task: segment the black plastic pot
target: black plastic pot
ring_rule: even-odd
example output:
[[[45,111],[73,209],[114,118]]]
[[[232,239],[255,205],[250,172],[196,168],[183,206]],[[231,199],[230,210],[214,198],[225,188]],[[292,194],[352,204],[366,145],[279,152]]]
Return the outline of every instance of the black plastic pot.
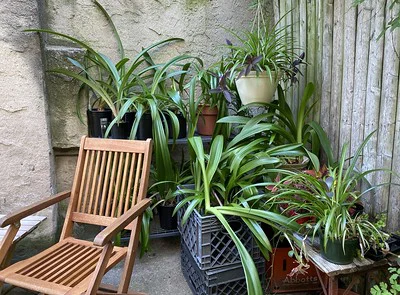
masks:
[[[89,137],[95,137],[100,138],[104,137],[105,130],[110,122],[112,121],[112,113],[110,109],[102,110],[93,109],[91,110],[87,110],[87,111],[88,133]],[[102,125],[103,123],[103,127],[102,129]]]
[[[326,247],[324,249],[323,236],[321,234],[320,239],[321,253],[322,257],[328,261],[336,264],[343,265],[352,263],[355,256],[356,256],[357,250],[359,248],[359,244],[358,239],[351,239],[345,240],[343,248],[342,239],[336,239],[334,240],[328,239]]]
[[[136,114],[135,112],[126,112],[125,117],[124,115],[124,120],[127,124],[126,125],[127,133],[129,138],[131,131],[135,118]]]
[[[175,208],[175,206],[166,206],[160,205],[156,208],[158,208],[159,217],[160,221],[160,227],[166,230],[173,230],[177,228],[177,217],[176,215],[172,216],[172,214]]]
[[[149,113],[144,113],[141,118],[138,128],[136,136],[136,139],[142,140],[146,140],[147,138],[151,138],[153,137],[152,132],[152,127],[153,123],[152,121],[151,114]]]
[[[387,243],[389,247],[389,251],[392,253],[396,253],[400,252],[400,236],[393,234],[391,234],[391,235],[387,241],[385,242]],[[383,259],[386,255],[380,250],[375,250],[371,248],[371,249],[368,250],[365,256],[375,261],[377,261]]]
[[[127,139],[129,136],[129,131],[127,127],[128,123],[126,122],[120,122],[119,124],[115,123],[111,128],[111,138],[116,139]]]
[[[187,122],[185,117],[181,113],[177,113],[179,114],[176,114],[179,124],[179,133],[177,137],[178,139],[183,138],[185,138],[187,135]],[[173,138],[173,133],[172,122],[169,116],[167,114],[166,116],[167,124],[169,133],[169,137],[170,139]]]

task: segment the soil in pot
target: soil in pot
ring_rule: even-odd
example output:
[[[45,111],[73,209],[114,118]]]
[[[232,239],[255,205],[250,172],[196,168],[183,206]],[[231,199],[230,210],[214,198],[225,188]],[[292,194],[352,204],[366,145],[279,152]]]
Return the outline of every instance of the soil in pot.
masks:
[[[217,107],[203,106],[197,122],[197,133],[201,135],[210,136],[213,134],[218,116],[218,111]]]
[[[169,230],[173,230],[177,228],[177,217],[176,213],[173,217],[173,212],[175,208],[175,206],[167,206],[159,205],[157,208],[159,216],[160,222],[160,226],[162,229]]]
[[[322,257],[328,261],[336,264],[343,265],[352,263],[355,256],[356,256],[359,245],[358,239],[357,238],[345,240],[344,247],[343,247],[341,239],[336,239],[334,240],[328,239],[327,243],[326,248],[323,247],[324,243],[323,242],[323,237],[321,234],[320,238],[321,252]]]
[[[87,110],[87,111],[88,133],[89,137],[93,137],[102,138],[104,135],[104,128],[102,128],[102,124],[106,126],[107,128],[108,124],[112,121],[112,114],[111,110],[108,109],[104,110],[93,109],[91,110]]]
[[[271,76],[265,72],[258,73],[258,77],[256,71],[252,71],[247,75],[242,77],[236,80],[236,84],[239,95],[243,105],[254,103],[270,103],[273,99],[274,94],[278,85],[279,77],[275,72],[271,72]]]

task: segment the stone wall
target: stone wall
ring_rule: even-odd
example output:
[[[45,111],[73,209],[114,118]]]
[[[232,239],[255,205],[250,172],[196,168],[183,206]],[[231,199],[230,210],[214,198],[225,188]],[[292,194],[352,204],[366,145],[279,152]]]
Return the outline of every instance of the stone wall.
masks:
[[[1,119],[0,162],[5,172],[1,174],[0,213],[8,212],[18,206],[35,200],[56,190],[60,191],[70,188],[74,172],[77,152],[80,137],[86,133],[86,127],[76,116],[78,84],[67,78],[44,73],[42,69],[51,69],[57,67],[69,67],[66,56],[78,57],[84,52],[74,44],[53,36],[43,35],[43,43],[39,42],[38,34],[20,32],[25,28],[47,28],[71,35],[88,43],[94,48],[110,56],[116,60],[118,56],[117,45],[112,31],[104,16],[91,0],[77,0],[73,1],[57,0],[37,1],[5,0],[0,9],[2,17],[0,21],[0,48],[2,55],[0,62],[0,87],[3,91],[3,98],[0,103]],[[229,35],[225,29],[241,29],[249,27],[252,19],[252,12],[248,9],[252,0],[101,0],[100,2],[111,16],[120,34],[125,50],[125,56],[132,57],[143,48],[157,41],[171,37],[182,37],[185,41],[166,46],[159,52],[155,52],[155,59],[160,62],[178,54],[186,53],[199,56],[208,64],[217,61],[225,50],[222,46]],[[55,229],[56,220],[52,210],[45,213],[50,218],[45,225],[50,232]],[[84,103],[78,107],[85,113],[86,106]],[[65,206],[59,211],[64,212]]]
[[[45,85],[39,36],[21,32],[26,28],[40,26],[37,1],[3,0],[0,6],[0,50],[1,54],[0,63],[0,90],[2,94],[0,101],[0,165],[1,169],[0,178],[0,213],[7,213],[18,207],[32,203],[50,195],[55,191],[53,153],[50,142],[48,122]],[[45,234],[53,236],[56,220],[54,214],[55,210],[51,208],[42,212],[41,215],[46,215],[48,219],[42,228]]]

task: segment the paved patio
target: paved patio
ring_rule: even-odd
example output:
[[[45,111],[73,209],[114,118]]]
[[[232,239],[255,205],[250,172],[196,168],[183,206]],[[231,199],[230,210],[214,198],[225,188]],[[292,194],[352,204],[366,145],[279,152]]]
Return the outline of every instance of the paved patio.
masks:
[[[182,274],[180,263],[180,237],[169,237],[165,238],[151,239],[151,249],[141,259],[137,258],[131,282],[131,288],[137,291],[143,292],[152,295],[163,295],[167,294],[182,295],[190,295],[192,293]],[[122,264],[119,264],[107,274],[103,281],[104,283],[117,285],[121,272]],[[21,289],[16,288],[7,293],[10,295],[25,295],[32,294]],[[296,293],[296,295],[304,295],[307,293]]]

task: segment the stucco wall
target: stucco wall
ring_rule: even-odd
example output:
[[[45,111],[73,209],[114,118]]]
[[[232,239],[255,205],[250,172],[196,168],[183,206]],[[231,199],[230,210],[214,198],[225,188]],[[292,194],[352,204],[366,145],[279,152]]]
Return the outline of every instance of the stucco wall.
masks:
[[[46,98],[44,85],[42,61],[39,39],[37,35],[27,35],[21,31],[25,28],[39,26],[39,15],[36,1],[3,0],[0,6],[0,90],[2,94],[0,101],[0,165],[1,169],[0,178],[0,213],[7,213],[18,207],[32,203],[51,194],[54,190],[52,152],[50,145],[46,111]],[[48,219],[42,228],[46,234],[51,234],[55,227],[54,210],[51,208],[42,212],[41,215],[46,215]]]
[[[161,1],[149,0],[121,1],[101,0],[100,2],[111,16],[123,42],[126,56],[133,58],[141,49],[161,40],[173,37],[180,37],[186,41],[166,45],[159,52],[155,51],[151,52],[156,61],[162,62],[176,55],[185,53],[201,57],[207,65],[216,62],[226,50],[223,46],[225,39],[230,37],[228,32],[223,28],[236,29],[248,28],[252,20],[252,12],[249,8],[251,0],[241,1],[225,0],[221,1],[165,0]],[[49,0],[44,8],[44,27],[73,36],[88,43],[94,48],[112,57],[116,61],[118,57],[117,45],[113,33],[102,12],[89,0],[66,1],[54,0]],[[86,131],[85,127],[79,123],[74,113],[76,104],[77,85],[61,78],[48,77],[49,100],[53,139],[53,146],[59,148],[70,148],[78,145],[80,134]],[[68,42],[53,35],[46,36],[46,46],[45,50],[49,68],[68,65],[62,57],[66,55],[72,56],[79,55],[76,48]]]
[[[67,67],[66,56],[78,57],[83,53],[77,46],[61,39],[43,35],[43,40],[41,44],[37,33],[22,33],[23,28],[47,28],[68,34],[88,42],[91,46],[116,60],[118,56],[116,43],[112,32],[104,16],[91,0],[76,0],[72,1],[58,0],[36,1],[4,0],[0,6],[0,48],[2,55],[0,62],[0,88],[3,94],[0,104],[0,111],[2,122],[0,126],[0,164],[3,169],[0,178],[0,213],[8,212],[20,205],[28,203],[52,192],[69,188],[73,177],[79,138],[86,133],[86,126],[80,122],[76,114],[76,94],[78,90],[77,83],[66,78],[44,73],[43,69],[51,69],[55,67]],[[101,0],[100,2],[111,16],[120,34],[127,57],[131,57],[145,47],[157,41],[171,37],[181,37],[186,41],[165,47],[154,56],[158,62],[178,54],[187,53],[201,57],[208,64],[217,61],[225,50],[222,46],[229,35],[224,28],[241,29],[249,27],[252,19],[252,12],[248,9],[252,0]],[[56,219],[52,217],[54,211],[51,209],[45,213],[49,218],[44,227],[49,231],[54,231]],[[87,106],[81,105],[82,111]]]
[[[132,57],[144,47],[161,40],[172,37],[181,37],[186,41],[168,45],[158,52],[151,51],[159,62],[165,61],[175,55],[186,53],[201,57],[207,65],[219,60],[226,49],[222,46],[230,35],[225,29],[241,29],[250,27],[253,16],[249,6],[252,0],[240,1],[223,0],[219,1],[200,0],[196,1],[182,0],[145,1],[147,0],[123,1],[104,0],[100,2],[111,16],[122,40],[126,57]],[[58,190],[64,189],[70,186],[74,172],[73,168],[80,136],[86,133],[86,126],[79,121],[76,115],[76,94],[78,90],[78,85],[69,79],[47,75],[47,86],[49,94],[49,107],[53,145],[56,150],[56,166],[57,186]],[[88,43],[94,48],[112,57],[115,61],[118,57],[117,45],[113,33],[104,16],[96,6],[89,0],[79,0],[72,3],[59,0],[49,0],[44,8],[44,27],[73,36]],[[62,67],[68,66],[65,56],[78,56],[82,53],[75,46],[62,39],[50,35],[45,37],[45,48],[47,68]],[[272,5],[271,10],[266,13],[272,16]],[[81,105],[83,112],[85,107]]]

